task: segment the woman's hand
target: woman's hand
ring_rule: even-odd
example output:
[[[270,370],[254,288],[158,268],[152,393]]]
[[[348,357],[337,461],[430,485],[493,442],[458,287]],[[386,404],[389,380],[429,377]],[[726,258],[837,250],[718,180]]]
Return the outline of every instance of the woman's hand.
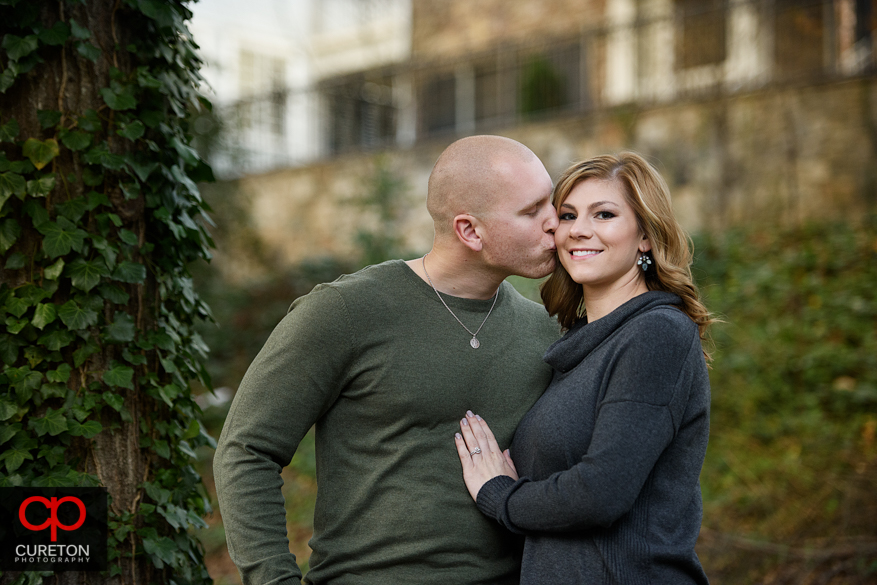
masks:
[[[479,416],[467,411],[466,416],[460,424],[462,434],[458,433],[455,438],[456,445],[463,469],[463,477],[468,490],[473,500],[477,500],[477,495],[482,486],[491,479],[500,475],[507,475],[517,480],[518,476],[508,450],[502,452],[488,424]]]

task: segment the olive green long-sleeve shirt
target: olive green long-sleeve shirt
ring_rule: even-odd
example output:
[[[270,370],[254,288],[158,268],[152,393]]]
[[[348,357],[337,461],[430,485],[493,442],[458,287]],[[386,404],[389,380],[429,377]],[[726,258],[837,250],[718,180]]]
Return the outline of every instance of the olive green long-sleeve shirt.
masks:
[[[280,470],[288,464],[304,434],[316,423],[317,498],[309,573],[303,582],[314,584],[435,584],[518,583],[521,542],[478,511],[465,488],[453,437],[467,408],[485,416],[502,447],[509,445],[517,423],[544,391],[552,372],[541,358],[548,345],[559,337],[559,328],[541,306],[525,299],[504,282],[494,308],[479,334],[480,348],[472,349],[469,335],[441,303],[433,290],[401,261],[390,261],[318,287],[297,301],[272,334],[243,379],[222,432],[214,463],[216,485],[230,553],[246,584],[300,583],[301,573],[288,547]],[[445,296],[446,303],[473,332],[486,316],[494,300],[474,300]]]

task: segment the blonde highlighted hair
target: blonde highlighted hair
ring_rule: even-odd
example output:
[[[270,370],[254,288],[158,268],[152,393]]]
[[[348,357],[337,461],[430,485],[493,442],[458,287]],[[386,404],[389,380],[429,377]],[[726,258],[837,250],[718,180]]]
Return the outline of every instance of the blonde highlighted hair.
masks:
[[[640,230],[650,240],[653,263],[644,274],[648,289],[674,293],[682,299],[682,310],[697,324],[702,341],[708,340],[708,328],[714,320],[702,302],[691,273],[692,248],[690,239],[675,218],[667,185],[656,169],[641,156],[632,152],[622,152],[616,155],[601,155],[575,164],[565,171],[556,184],[551,202],[558,210],[575,186],[586,180],[592,179],[617,182],[621,187],[627,202],[635,213]],[[550,315],[556,315],[562,327],[566,329],[585,315],[583,287],[572,279],[559,261],[554,271],[540,288],[542,299]],[[704,349],[705,359],[710,360],[709,353]]]

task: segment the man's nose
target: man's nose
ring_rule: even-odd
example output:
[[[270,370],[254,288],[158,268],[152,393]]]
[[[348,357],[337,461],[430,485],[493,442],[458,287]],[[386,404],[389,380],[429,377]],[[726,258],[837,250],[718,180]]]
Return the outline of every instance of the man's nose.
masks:
[[[554,234],[556,229],[559,225],[559,220],[556,211],[553,206],[550,206],[548,216],[545,223],[544,231],[547,233]]]

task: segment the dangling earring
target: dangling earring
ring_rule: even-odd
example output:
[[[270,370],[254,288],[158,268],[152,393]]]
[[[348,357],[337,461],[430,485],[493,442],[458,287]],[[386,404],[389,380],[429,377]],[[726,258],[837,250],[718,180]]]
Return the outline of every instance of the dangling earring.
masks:
[[[642,252],[636,264],[641,267],[644,272],[648,270],[648,266],[652,264],[652,261],[647,252]]]

